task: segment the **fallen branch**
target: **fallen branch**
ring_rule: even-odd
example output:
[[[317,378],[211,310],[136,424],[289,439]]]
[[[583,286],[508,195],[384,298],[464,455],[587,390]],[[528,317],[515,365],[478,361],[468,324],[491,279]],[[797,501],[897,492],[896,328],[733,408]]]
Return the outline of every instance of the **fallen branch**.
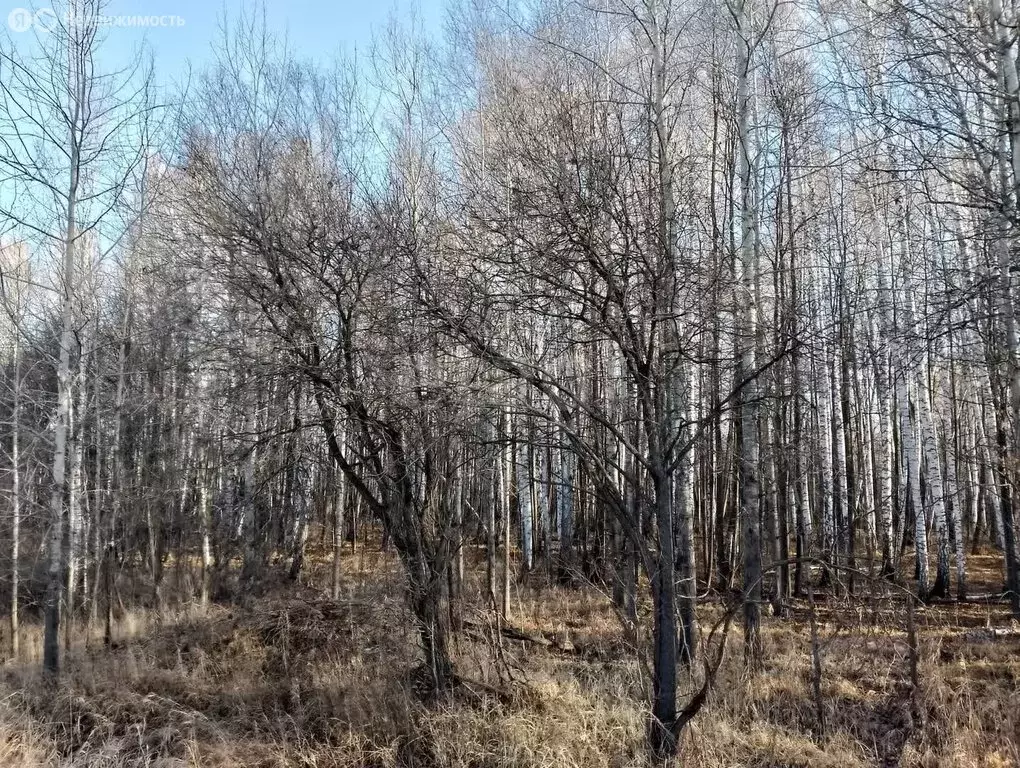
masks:
[[[544,633],[540,631],[529,631],[504,624],[499,627],[500,634],[508,639],[523,642],[531,643],[545,648],[552,649],[565,653],[583,655],[583,648],[577,646],[568,638],[561,638],[555,633]],[[482,624],[472,620],[466,620],[463,628],[477,631],[485,629]],[[475,638],[477,634],[472,633]]]

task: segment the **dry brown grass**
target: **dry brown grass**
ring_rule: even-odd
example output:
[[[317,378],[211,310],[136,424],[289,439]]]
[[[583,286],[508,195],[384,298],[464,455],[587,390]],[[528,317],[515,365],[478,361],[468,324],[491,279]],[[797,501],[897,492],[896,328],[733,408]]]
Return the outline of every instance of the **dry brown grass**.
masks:
[[[568,636],[581,653],[506,640],[498,657],[483,632],[464,633],[455,642],[459,670],[473,682],[439,706],[425,707],[414,699],[407,673],[414,663],[414,641],[400,594],[399,573],[388,556],[365,550],[346,561],[344,598],[333,603],[311,588],[290,586],[244,608],[214,606],[204,615],[192,607],[159,616],[139,612],[120,617],[117,647],[109,651],[85,636],[67,657],[60,687],[50,690],[38,672],[35,629],[26,633],[24,656],[8,662],[0,676],[0,767],[75,766],[122,768],[137,766],[234,766],[524,768],[574,768],[644,766],[646,678],[605,597],[593,589],[574,590],[534,583],[516,590],[513,621],[518,627]],[[807,604],[794,603],[789,617],[765,623],[767,662],[760,674],[745,675],[739,638],[734,637],[709,704],[684,735],[678,764],[708,768],[728,766],[1020,766],[1020,636],[988,634],[983,628],[1011,626],[1004,605],[937,605],[917,611],[920,690],[911,689],[903,606],[884,600],[832,601],[818,606],[823,674],[824,734],[812,696]],[[476,628],[486,621],[479,592],[480,571],[474,566],[466,590],[468,616]],[[326,583],[329,564],[313,555],[311,582]],[[705,603],[700,614],[707,627],[722,613],[719,604]]]

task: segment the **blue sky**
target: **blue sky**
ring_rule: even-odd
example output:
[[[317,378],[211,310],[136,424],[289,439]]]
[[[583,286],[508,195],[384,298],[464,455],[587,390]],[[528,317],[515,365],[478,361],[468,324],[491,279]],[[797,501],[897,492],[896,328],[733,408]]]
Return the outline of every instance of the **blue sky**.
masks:
[[[273,36],[286,39],[291,52],[300,59],[326,62],[340,50],[369,52],[374,33],[383,33],[392,18],[405,19],[416,16],[423,32],[441,35],[446,17],[446,0],[107,0],[101,13],[107,18],[97,56],[101,71],[115,71],[130,62],[143,44],[153,55],[155,84],[171,90],[191,72],[199,73],[214,60],[214,47],[221,38],[224,18],[231,22],[245,15],[263,19]],[[51,4],[64,9],[68,0],[0,0],[0,44],[13,46],[29,62],[56,19]],[[40,230],[52,230],[52,208],[35,205],[33,198],[23,197],[28,202],[17,211],[33,222],[38,215]],[[15,205],[18,195],[11,183],[0,184],[0,210]],[[127,20],[146,18],[182,19],[182,23],[141,24]],[[12,236],[20,240],[30,233],[21,226]],[[0,234],[8,235],[6,216],[0,219]]]
[[[104,14],[111,16],[174,16],[184,20],[183,26],[111,27],[102,54],[113,59],[126,58],[144,39],[155,55],[157,81],[166,85],[185,74],[189,65],[198,72],[210,58],[211,45],[217,40],[222,18],[262,12],[257,0],[109,0]],[[439,33],[443,25],[445,0],[264,0],[266,20],[274,33],[287,37],[291,47],[300,57],[326,59],[339,48],[367,50],[373,31],[384,27],[393,14],[403,18],[416,7],[426,29]],[[46,8],[46,0],[2,0],[3,19],[17,7]]]

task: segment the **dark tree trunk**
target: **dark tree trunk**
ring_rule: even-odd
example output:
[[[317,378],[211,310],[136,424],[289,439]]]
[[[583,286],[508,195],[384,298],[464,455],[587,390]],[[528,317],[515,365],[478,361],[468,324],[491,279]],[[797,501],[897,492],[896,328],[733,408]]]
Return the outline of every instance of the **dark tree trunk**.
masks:
[[[675,755],[677,744],[676,724],[677,720],[676,688],[677,684],[678,639],[677,635],[673,533],[673,510],[668,478],[664,475],[655,478],[655,518],[660,550],[657,557],[656,570],[651,576],[653,603],[653,702],[649,736],[653,755],[663,762]]]
[[[425,700],[433,700],[452,688],[456,679],[447,643],[447,628],[444,620],[443,595],[445,569],[437,573],[423,562],[410,571],[410,605],[417,627],[418,634],[425,660],[420,668],[419,692]]]

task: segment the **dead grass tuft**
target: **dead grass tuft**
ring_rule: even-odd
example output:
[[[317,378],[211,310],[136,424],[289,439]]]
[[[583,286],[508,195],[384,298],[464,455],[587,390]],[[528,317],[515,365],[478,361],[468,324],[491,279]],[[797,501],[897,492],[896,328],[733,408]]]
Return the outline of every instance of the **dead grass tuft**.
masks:
[[[0,672],[0,766],[14,768],[240,767],[377,768],[625,768],[645,765],[646,681],[637,654],[601,593],[535,583],[519,590],[511,619],[525,639],[503,639],[496,654],[477,574],[470,572],[465,588],[470,629],[453,638],[459,671],[469,682],[438,705],[424,706],[415,699],[407,672],[416,662],[415,639],[388,560],[362,548],[349,565],[344,599],[333,602],[313,590],[292,585],[242,607],[212,606],[205,614],[187,606],[171,614],[124,613],[117,629],[117,647],[108,651],[85,635],[66,659],[60,688],[50,691],[41,678],[30,627],[24,655]],[[678,765],[712,768],[726,766],[946,766],[950,768],[1002,768],[1020,765],[1020,635],[988,630],[1011,627],[1004,608],[996,605],[932,606],[918,612],[920,690],[911,689],[908,645],[901,613],[887,604],[830,600],[819,607],[823,730],[813,698],[807,605],[795,602],[788,618],[765,623],[766,667],[752,678],[744,674],[739,636],[733,641],[708,704],[683,737]],[[721,606],[705,602],[700,611],[706,625],[721,613]],[[543,645],[527,642],[527,633],[570,641]],[[681,686],[688,694],[699,682],[687,680]],[[327,561],[311,560],[328,577]]]

